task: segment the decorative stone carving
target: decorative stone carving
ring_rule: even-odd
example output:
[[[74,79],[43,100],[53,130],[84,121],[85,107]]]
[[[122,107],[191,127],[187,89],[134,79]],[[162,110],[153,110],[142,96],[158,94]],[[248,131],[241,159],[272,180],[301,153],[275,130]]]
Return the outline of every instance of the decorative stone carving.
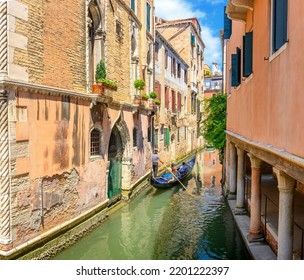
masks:
[[[8,117],[8,100],[6,91],[2,91],[0,94],[0,210],[0,243],[4,244],[8,244],[10,241],[10,188],[9,165],[9,152]]]

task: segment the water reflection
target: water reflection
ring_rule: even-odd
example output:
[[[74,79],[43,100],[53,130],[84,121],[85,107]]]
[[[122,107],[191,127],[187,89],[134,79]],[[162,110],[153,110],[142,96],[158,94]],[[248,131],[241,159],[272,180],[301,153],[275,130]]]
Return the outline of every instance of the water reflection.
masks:
[[[210,167],[203,166],[204,154],[198,154],[196,165],[189,180],[184,183],[188,191],[181,186],[166,190],[156,190],[152,188],[145,191],[130,203],[111,215],[108,221],[104,222],[101,226],[70,248],[58,255],[54,259],[86,259],[90,260],[99,259],[109,260],[172,259],[181,259],[186,260],[197,259],[250,259],[249,255],[237,229],[230,211],[222,195],[222,191],[218,177],[221,171],[215,169],[212,174]]]

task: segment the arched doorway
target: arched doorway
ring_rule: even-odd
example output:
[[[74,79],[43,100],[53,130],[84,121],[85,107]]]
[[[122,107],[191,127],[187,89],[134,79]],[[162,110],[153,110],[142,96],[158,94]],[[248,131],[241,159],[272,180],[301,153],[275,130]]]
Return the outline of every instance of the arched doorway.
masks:
[[[110,138],[109,146],[108,151],[108,160],[110,164],[109,166],[108,181],[108,197],[111,198],[116,195],[121,193],[122,187],[122,167],[123,147],[121,137],[116,125],[115,125],[112,131]]]
[[[107,172],[108,176],[107,185],[107,190],[108,198],[111,198],[129,189],[131,182],[131,176],[132,162],[130,142],[130,136],[129,131],[125,122],[123,118],[123,114],[121,114],[115,124],[113,128],[111,133],[110,138],[108,149],[108,167]]]

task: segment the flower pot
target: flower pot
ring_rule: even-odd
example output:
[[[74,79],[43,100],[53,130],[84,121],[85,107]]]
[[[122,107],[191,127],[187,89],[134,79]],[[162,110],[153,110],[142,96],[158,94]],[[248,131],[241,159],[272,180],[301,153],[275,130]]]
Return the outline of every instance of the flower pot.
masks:
[[[103,86],[100,84],[93,84],[92,87],[92,92],[95,94],[103,94]]]

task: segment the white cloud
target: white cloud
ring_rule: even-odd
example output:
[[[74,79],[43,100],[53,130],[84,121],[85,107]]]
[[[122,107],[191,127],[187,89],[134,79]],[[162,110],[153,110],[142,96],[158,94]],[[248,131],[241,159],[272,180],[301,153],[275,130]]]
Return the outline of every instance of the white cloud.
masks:
[[[212,30],[206,26],[202,26],[202,38],[206,47],[204,52],[205,64],[208,64],[211,68],[214,61],[220,65],[222,64],[221,44],[220,40],[219,31],[217,34],[213,34]]]
[[[206,14],[203,11],[196,9],[194,5],[185,0],[155,0],[155,12],[156,16],[160,17],[167,20],[181,19],[188,18],[196,17],[196,18],[200,19],[204,18]]]
[[[206,11],[204,11],[204,5],[195,5],[192,3],[197,3],[196,1],[176,0],[155,0],[155,12],[156,16],[169,20],[189,18],[196,17],[200,22],[202,30],[202,38],[206,47],[204,55],[205,59],[205,63],[211,67],[213,62],[217,62],[220,66],[222,62],[221,59],[221,46],[219,32],[218,30],[213,30],[209,27],[203,25],[201,21],[208,22],[206,19],[208,15]],[[226,2],[223,0],[205,0],[206,2],[215,3],[216,1],[216,4]],[[202,9],[198,9],[199,6]],[[203,2],[199,1],[201,3]]]

